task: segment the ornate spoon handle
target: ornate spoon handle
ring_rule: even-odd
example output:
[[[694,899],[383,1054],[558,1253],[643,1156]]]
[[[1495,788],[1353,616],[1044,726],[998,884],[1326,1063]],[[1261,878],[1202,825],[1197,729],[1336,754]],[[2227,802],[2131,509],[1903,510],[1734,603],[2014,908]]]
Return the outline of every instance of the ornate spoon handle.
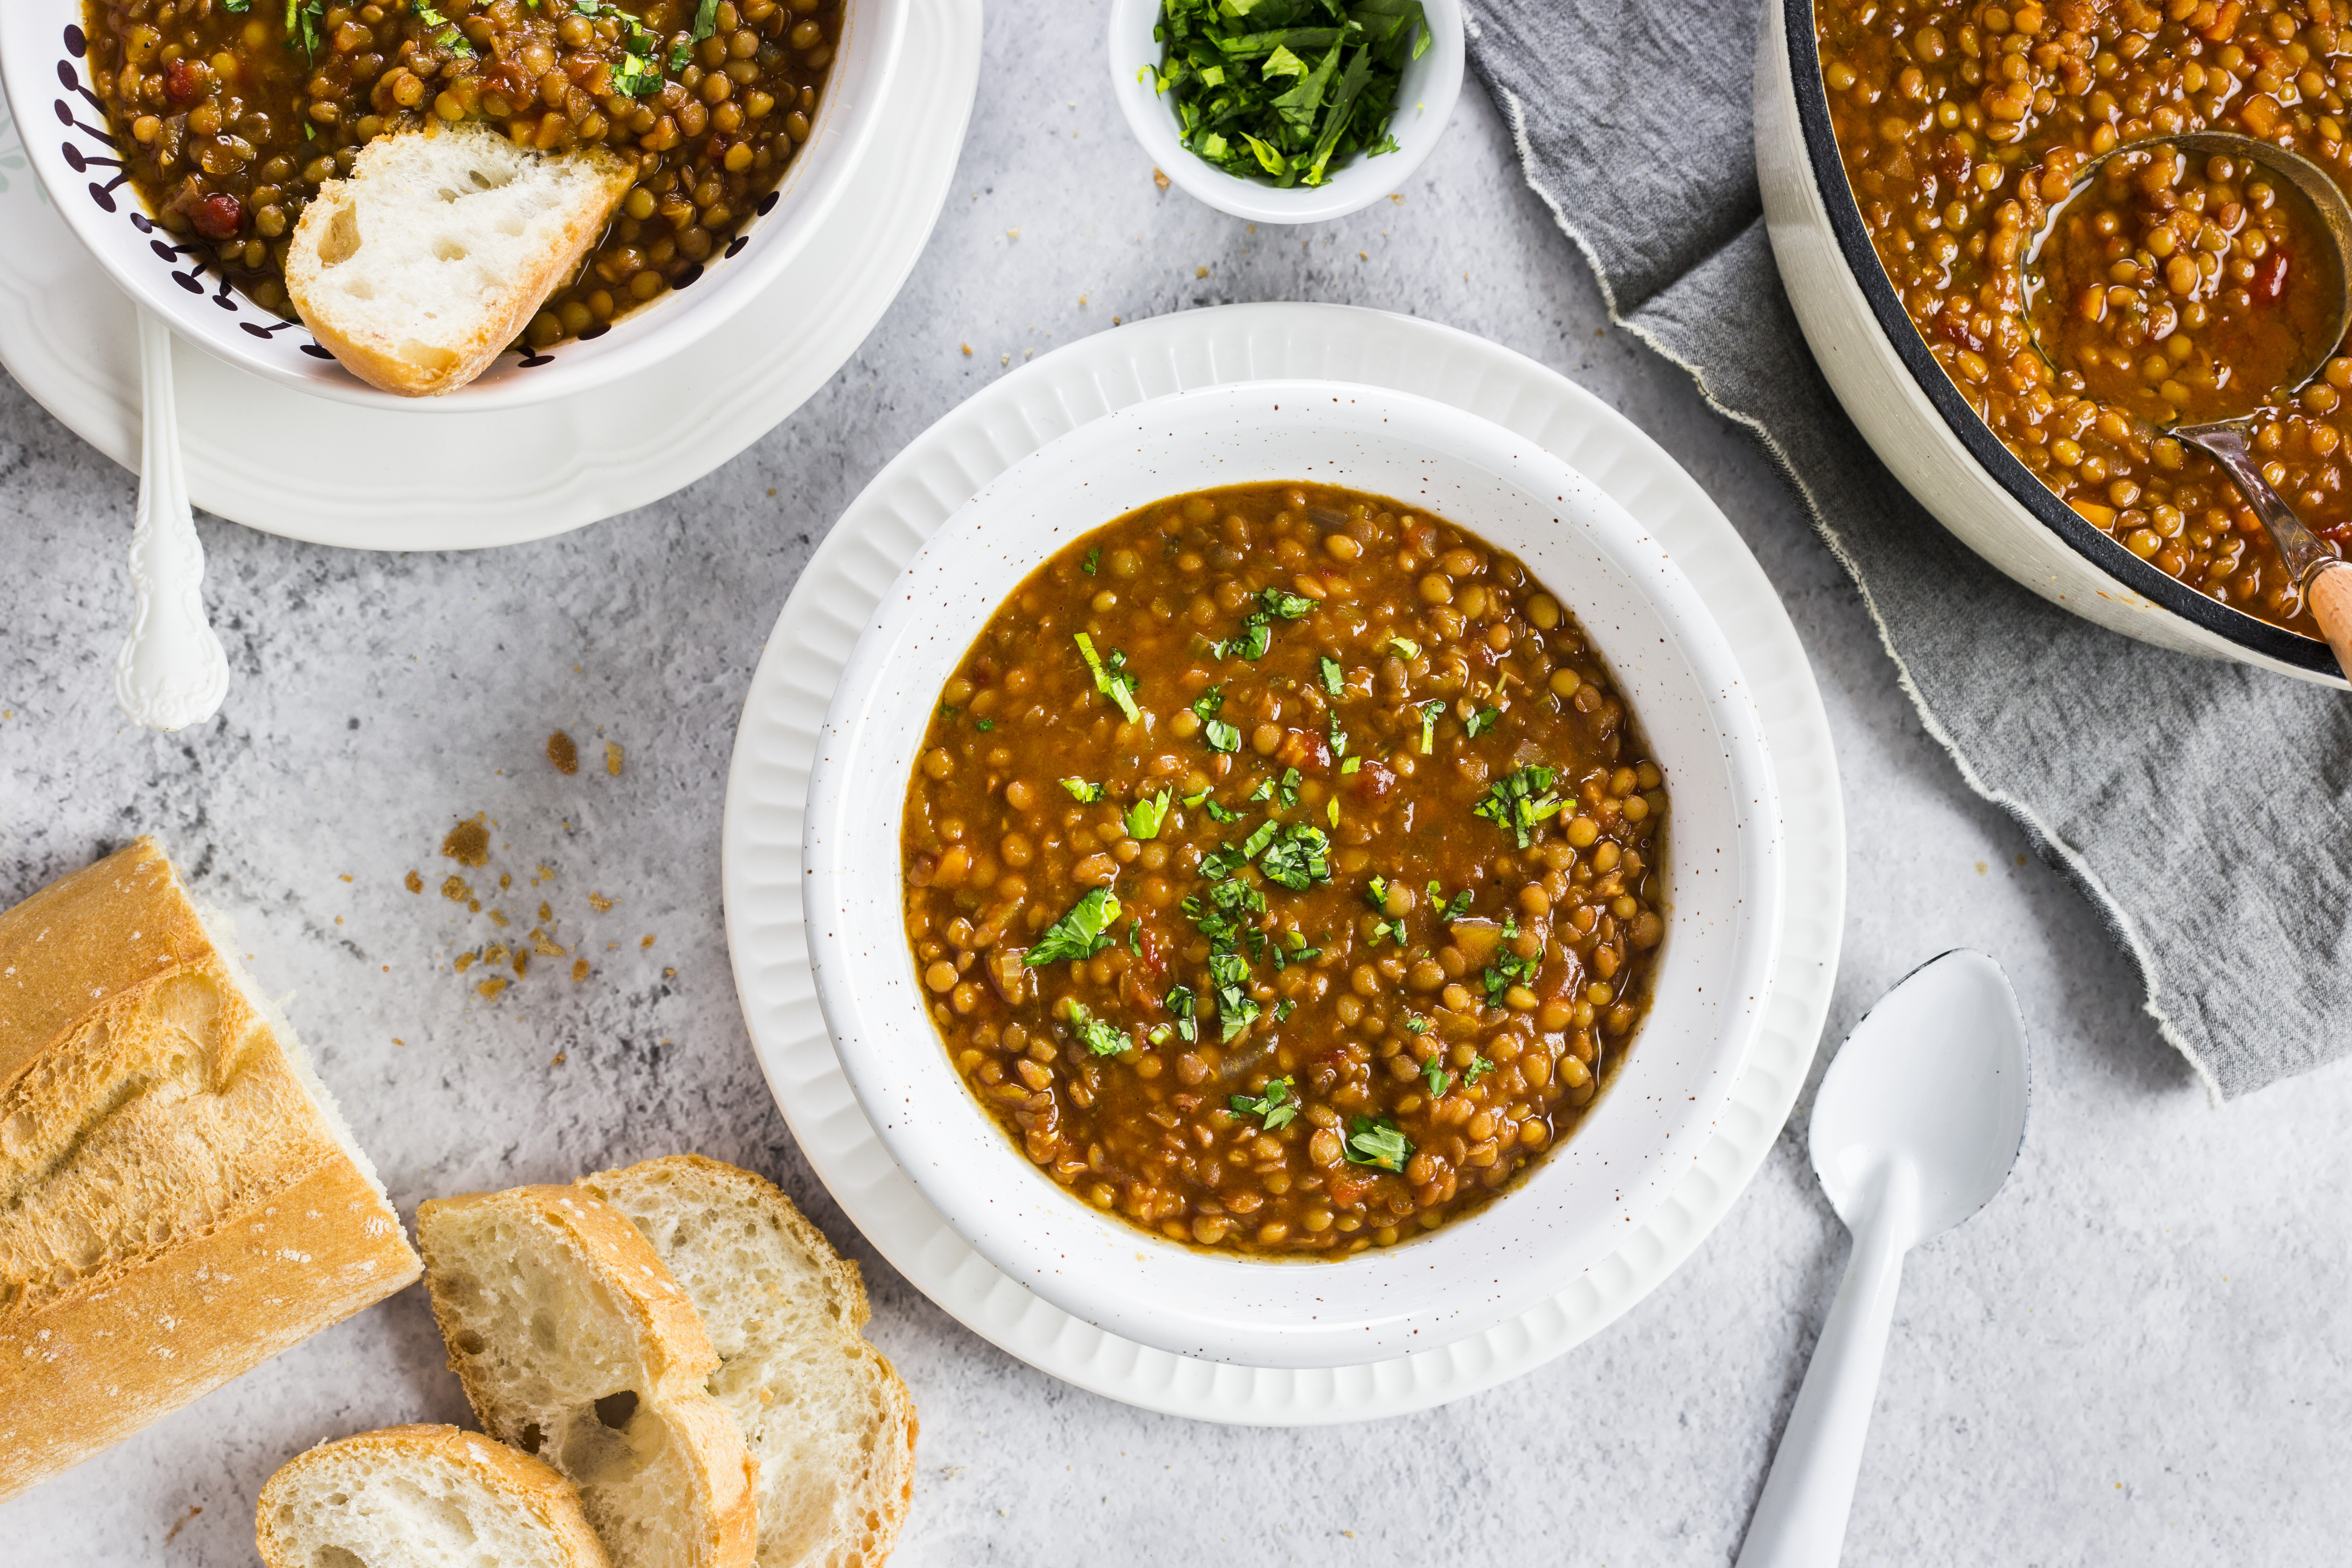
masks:
[[[169,731],[202,722],[217,712],[227,689],[228,671],[224,649],[209,624],[201,597],[205,553],[192,521],[178,434],[170,332],[158,318],[143,309],[138,311],[144,414],[139,499],[128,566],[135,600],[132,626],[116,659],[115,693],[125,714],[142,726]]]

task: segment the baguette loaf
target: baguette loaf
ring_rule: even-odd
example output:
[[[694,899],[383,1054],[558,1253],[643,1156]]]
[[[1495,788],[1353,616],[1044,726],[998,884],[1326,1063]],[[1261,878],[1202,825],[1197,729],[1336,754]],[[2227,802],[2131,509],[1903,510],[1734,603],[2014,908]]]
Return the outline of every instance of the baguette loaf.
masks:
[[[257,1545],[266,1568],[610,1568],[610,1558],[589,1525],[573,1487],[550,1467],[504,1445],[446,1425],[415,1425],[392,1427],[315,1447],[285,1464],[264,1487],[256,1510]]]
[[[690,1297],[720,1361],[707,1386],[739,1421],[760,1470],[760,1568],[875,1568],[889,1554],[911,1500],[917,1416],[909,1392],[887,1360],[861,1336],[870,1312],[859,1274],[776,1186],[751,1173],[697,1155],[679,1155],[591,1175],[579,1184],[629,1217]]]
[[[553,155],[520,146],[499,131],[475,122],[445,126],[436,119],[424,130],[377,138],[362,149],[350,178],[326,183],[298,221],[285,264],[287,289],[304,323],[349,371],[382,390],[410,396],[440,395],[471,382],[521,332],[550,292],[572,275],[636,177],[634,163],[599,146]]]
[[[15,1495],[415,1279],[421,1268],[369,1163],[353,1143],[287,1024],[214,937],[154,840],[144,838],[0,913],[0,1498]]]
[[[578,1187],[541,1186],[425,1203],[416,1218],[435,1315],[472,1406],[490,1435],[544,1458],[577,1486],[587,1515],[618,1568],[750,1568],[757,1542],[756,1473],[735,1420],[702,1387],[718,1361],[685,1293],[627,1219]]]

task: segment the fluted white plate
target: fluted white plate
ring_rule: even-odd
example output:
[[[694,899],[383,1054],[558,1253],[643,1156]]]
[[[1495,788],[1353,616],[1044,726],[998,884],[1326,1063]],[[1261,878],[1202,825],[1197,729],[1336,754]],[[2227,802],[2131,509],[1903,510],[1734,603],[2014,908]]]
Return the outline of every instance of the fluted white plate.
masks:
[[[203,510],[265,531],[359,550],[443,550],[509,545],[566,531],[659,500],[708,474],[780,423],[840,368],[894,300],[927,242],[948,193],[976,90],[981,56],[981,0],[914,0],[885,115],[869,140],[845,199],[782,273],[723,327],[628,379],[533,406],[472,411],[419,425],[407,412],[333,401],[248,374],[185,343],[175,344],[175,377],[190,499]],[[0,110],[0,363],[59,420],[125,468],[136,468],[142,424],[135,309],[74,237],[27,166],[19,128]]]
[[[1664,1280],[1727,1213],[1771,1146],[1804,1079],[1829,1005],[1843,922],[1844,837],[1842,801],[1824,711],[1804,653],[1773,589],[1731,525],[1692,479],[1629,421],[1573,383],[1501,346],[1417,319],[1332,305],[1265,304],[1188,311],[1105,331],[1040,358],[981,392],[916,439],[873,480],[821,543],[787,601],[750,688],[734,752],[723,830],[722,877],[731,961],[753,1045],[778,1104],[820,1179],[882,1255],[944,1310],[1007,1352],[1089,1392],[1195,1419],[1270,1425],[1329,1424],[1410,1413],[1488,1388],[1552,1359],[1606,1325]],[[1507,427],[1578,468],[1642,521],[1689,576],[1733,646],[1762,717],[1786,815],[1788,919],[1756,1048],[1697,1163],[1619,1247],[1559,1295],[1490,1331],[1395,1359],[1333,1369],[1280,1370],[1214,1363],[1142,1346],[1071,1317],[1000,1272],[950,1229],[883,1149],[845,1080],[814,994],[802,894],[803,816],[811,764],[831,696],[850,650],[887,589],[927,539],[969,499],[1023,457],[1087,421],[1149,398],[1223,383],[1285,377],[1352,381],[1433,397]]]

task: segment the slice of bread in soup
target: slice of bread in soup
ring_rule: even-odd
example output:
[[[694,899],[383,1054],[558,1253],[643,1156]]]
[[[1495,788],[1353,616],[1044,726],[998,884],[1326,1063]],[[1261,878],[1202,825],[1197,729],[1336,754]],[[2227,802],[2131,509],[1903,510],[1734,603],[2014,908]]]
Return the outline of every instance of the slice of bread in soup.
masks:
[[[435,122],[423,130],[378,138],[362,148],[348,179],[329,182],[302,212],[284,266],[289,293],[304,323],[349,371],[379,389],[409,396],[441,395],[472,381],[519,335],[551,292],[572,276],[635,178],[634,163],[599,147],[552,154],[520,146],[490,126]]]
[[[256,1508],[256,1544],[266,1568],[611,1568],[609,1556],[587,1521],[574,1488],[551,1468],[506,1445],[445,1425],[411,1425],[383,1429],[317,1446],[286,1463],[265,1485]]]
[[[421,1267],[368,1159],[357,1147],[283,1016],[244,974],[225,921],[197,910],[159,845],[146,837],[0,912],[0,1499],[47,1478],[415,1279]]]
[[[416,1216],[431,1300],[454,1368],[487,1432],[549,1462],[578,1487],[586,1513],[618,1568],[748,1568],[755,1557],[757,1474],[736,1421],[702,1386],[719,1362],[686,1294],[627,1218],[576,1186],[539,1186],[425,1203]]]
[[[871,1568],[888,1555],[910,1504],[917,1420],[911,1395],[887,1360],[861,1336],[870,1313],[860,1275],[775,1185],[751,1173],[697,1155],[678,1155],[591,1175],[579,1184],[624,1213],[647,1238],[692,1300],[721,1362],[707,1386],[740,1422],[761,1471],[760,1568]]]

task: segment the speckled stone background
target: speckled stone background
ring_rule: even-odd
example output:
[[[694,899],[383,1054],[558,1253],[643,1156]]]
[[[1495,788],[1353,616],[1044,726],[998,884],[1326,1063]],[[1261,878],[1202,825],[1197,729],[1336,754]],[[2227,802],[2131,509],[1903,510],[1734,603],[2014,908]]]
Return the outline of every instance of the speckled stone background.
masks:
[[[404,1212],[430,1194],[546,1179],[689,1147],[776,1177],[868,1272],[876,1339],[904,1370],[921,1406],[920,1479],[898,1564],[1489,1563],[1508,1558],[1622,1565],[1729,1562],[1844,1258],[1844,1235],[1811,1182],[1801,1106],[1752,1188],[1677,1276],[1598,1339],[1514,1384],[1406,1421],[1307,1432],[1231,1429],[1143,1414],[1052,1382],[966,1332],[873,1257],[816,1184],[766,1095],[740,1019],[723,943],[716,856],[735,716],[763,637],[814,540],[895,450],[1008,363],[1131,319],[1232,300],[1314,299],[1408,310],[1495,338],[1591,385],[1648,429],[1711,490],[1776,582],[1815,662],[1843,765],[1852,841],[1845,956],[1823,1057],[1881,991],[1926,956],[1965,942],[2000,958],[2017,985],[2037,1049],[2034,1116],[2020,1169],[1994,1205],[1910,1261],[1856,1502],[1846,1560],[1916,1563],[2298,1563],[2340,1561],[2352,1527],[2351,1071],[2341,1066],[2215,1111],[2143,1015],[2132,969],[2001,814],[1973,798],[1900,693],[1860,603],[1757,447],[1708,412],[1682,375],[1613,331],[1580,261],[1520,180],[1507,133],[1473,83],[1441,152],[1393,205],[1311,230],[1252,230],[1154,184],[1102,81],[1097,4],[993,13],[980,97],[954,195],[905,294],[838,377],[744,456],[662,503],[547,543],[489,553],[384,557],[312,549],[201,519],[235,688],[217,721],[169,738],[128,727],[109,695],[134,481],[0,380],[0,902],[149,829],[168,838],[205,896],[235,910],[260,975],[291,1008]],[[0,1510],[0,1559],[28,1563],[250,1563],[252,1498],[273,1468],[312,1441],[396,1421],[467,1416],[417,1290],[336,1328]],[[538,924],[593,968],[579,984],[551,957],[491,1000],[451,960]],[[478,915],[440,897],[442,834],[477,811],[495,824],[492,877],[514,878]],[[580,773],[556,773],[542,749],[557,727],[582,742]]]

